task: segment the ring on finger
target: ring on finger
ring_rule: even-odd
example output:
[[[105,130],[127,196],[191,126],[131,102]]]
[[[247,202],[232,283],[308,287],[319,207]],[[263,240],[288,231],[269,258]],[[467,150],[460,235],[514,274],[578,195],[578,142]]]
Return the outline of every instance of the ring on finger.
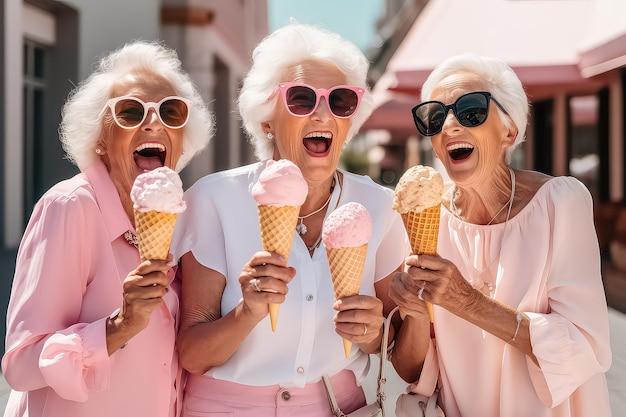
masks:
[[[424,281],[421,287],[418,292],[418,299],[424,301],[423,297],[423,293],[425,288],[426,282]]]
[[[368,325],[364,324],[364,330],[363,335],[364,337],[367,333],[367,326]]]
[[[258,285],[259,280],[256,278],[255,278],[251,280],[250,279],[249,284],[253,287],[256,292],[261,292],[262,290]]]

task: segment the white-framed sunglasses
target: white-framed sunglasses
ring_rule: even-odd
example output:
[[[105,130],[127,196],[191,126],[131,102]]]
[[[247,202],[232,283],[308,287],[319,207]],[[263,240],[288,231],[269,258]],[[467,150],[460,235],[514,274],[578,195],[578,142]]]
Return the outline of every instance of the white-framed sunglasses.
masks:
[[[158,102],[146,102],[134,96],[120,96],[108,100],[105,107],[110,109],[114,120],[118,126],[124,129],[133,129],[139,127],[145,120],[150,109],[154,108],[155,112],[164,126],[173,129],[178,129],[184,127],[189,118],[189,111],[192,104],[192,100],[177,96],[169,96],[164,98]]]

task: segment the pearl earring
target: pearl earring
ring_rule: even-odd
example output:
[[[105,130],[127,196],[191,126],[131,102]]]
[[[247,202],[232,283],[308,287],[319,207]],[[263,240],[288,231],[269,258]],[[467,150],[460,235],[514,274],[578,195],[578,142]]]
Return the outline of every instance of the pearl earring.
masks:
[[[270,140],[274,139],[274,137],[273,133],[269,132],[267,132],[266,136],[268,140]]]
[[[100,148],[96,148],[95,151],[95,153],[99,155],[102,154],[102,150]]]

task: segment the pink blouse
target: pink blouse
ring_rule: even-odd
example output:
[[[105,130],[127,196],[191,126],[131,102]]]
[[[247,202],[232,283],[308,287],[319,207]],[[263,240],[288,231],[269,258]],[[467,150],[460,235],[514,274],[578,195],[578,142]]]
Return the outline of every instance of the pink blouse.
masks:
[[[441,396],[447,417],[530,416],[570,417],[611,416],[605,373],[611,364],[607,307],[601,275],[599,249],[592,216],[593,204],[588,190],[577,180],[571,177],[557,177],[544,184],[524,209],[506,224],[478,225],[463,222],[442,208],[438,253],[453,262],[467,279],[476,281],[480,272],[486,288],[491,284],[493,298],[526,314],[531,319],[530,332],[533,351],[539,362],[539,368],[524,354],[493,335],[435,305],[435,328],[437,355],[431,355],[435,363],[426,364],[421,378],[426,382],[440,371]]]
[[[4,416],[41,416],[88,417],[133,416],[170,417],[176,414],[177,383],[180,374],[174,349],[176,313],[178,309],[178,295],[172,290],[164,297],[167,306],[153,313],[148,327],[129,341],[127,346],[108,357],[105,333],[106,318],[122,304],[122,283],[128,273],[140,263],[138,251],[124,239],[123,234],[133,228],[121,205],[117,192],[104,165],[99,162],[82,173],[51,188],[36,205],[22,240],[17,258],[15,275],[7,316],[6,352],[2,360],[2,370],[7,381],[13,389]]]

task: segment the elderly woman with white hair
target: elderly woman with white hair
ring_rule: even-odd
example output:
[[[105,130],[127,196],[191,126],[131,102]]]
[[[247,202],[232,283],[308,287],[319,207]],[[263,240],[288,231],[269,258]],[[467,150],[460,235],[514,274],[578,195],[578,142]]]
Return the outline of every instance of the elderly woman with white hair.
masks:
[[[176,326],[179,303],[171,260],[141,260],[136,242],[133,209],[130,193],[135,178],[141,173],[163,166],[179,171],[207,144],[212,132],[212,119],[199,93],[181,65],[174,51],[158,43],[135,41],[103,57],[95,71],[74,90],[64,107],[60,135],[68,157],[81,171],[77,176],[54,185],[36,204],[19,249],[7,318],[6,352],[2,361],[3,375],[13,389],[4,416],[62,416],[66,417],[127,416],[175,417],[180,414],[182,373],[175,349]]]
[[[396,349],[413,349],[414,361],[395,368],[406,381],[417,381],[413,391],[426,395],[432,394],[438,379],[441,403],[448,417],[497,416],[610,416],[610,409],[605,374],[611,362],[607,308],[601,275],[600,254],[592,216],[593,207],[591,195],[581,182],[572,177],[554,177],[533,171],[511,167],[512,153],[523,140],[527,122],[528,101],[522,85],[514,71],[502,60],[466,53],[449,58],[436,67],[422,86],[422,102],[411,110],[418,132],[431,140],[436,157],[440,160],[453,184],[443,196],[437,256],[421,255],[407,258],[408,272],[394,275],[391,294],[405,316],[413,316],[422,323],[421,336],[408,340],[396,340]],[[427,352],[430,330],[425,302],[434,304],[434,341]]]
[[[373,182],[369,177],[352,174],[337,167],[344,144],[351,139],[372,111],[372,99],[365,81],[369,62],[357,47],[332,33],[307,25],[291,24],[272,33],[254,49],[252,66],[245,78],[239,98],[239,110],[258,157],[258,163],[210,175],[198,181],[185,194],[188,210],[180,216],[171,251],[181,258],[183,287],[178,348],[182,366],[190,372],[185,391],[183,416],[218,414],[259,417],[281,415],[332,416],[321,377],[328,374],[340,408],[347,413],[366,404],[361,384],[368,370],[368,354],[380,351],[383,317],[395,307],[388,294],[391,275],[404,264],[406,236],[400,216],[392,210],[392,191]],[[298,165],[308,186],[308,194],[300,209],[298,226],[286,267],[278,253],[263,251],[256,203],[250,191],[269,160],[287,159]],[[338,207],[350,202],[359,202],[369,211],[373,224],[360,294],[335,301],[326,253],[321,237],[323,220]],[[273,333],[268,315],[268,303],[280,304],[280,317]],[[341,337],[354,342],[348,357],[344,354]]]

